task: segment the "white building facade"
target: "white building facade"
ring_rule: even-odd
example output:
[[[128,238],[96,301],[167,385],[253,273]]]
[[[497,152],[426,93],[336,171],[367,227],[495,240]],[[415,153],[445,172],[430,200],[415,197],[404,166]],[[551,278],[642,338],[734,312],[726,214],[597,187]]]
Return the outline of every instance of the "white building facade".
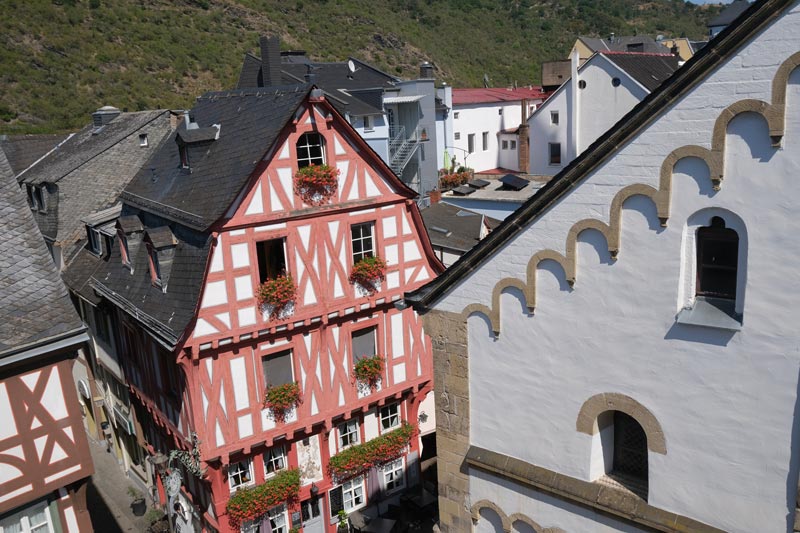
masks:
[[[678,74],[584,155],[441,277],[405,298],[407,303],[426,310],[425,325],[435,348],[441,530],[486,532],[794,531],[800,451],[800,352],[794,307],[800,295],[800,280],[795,272],[800,246],[788,223],[800,196],[800,154],[793,143],[800,142],[800,4],[768,0],[687,63],[688,70]]]

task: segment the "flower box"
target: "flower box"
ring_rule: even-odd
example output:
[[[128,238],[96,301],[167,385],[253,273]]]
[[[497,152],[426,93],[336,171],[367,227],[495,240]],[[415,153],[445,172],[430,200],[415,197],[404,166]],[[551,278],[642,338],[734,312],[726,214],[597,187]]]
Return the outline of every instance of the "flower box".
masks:
[[[296,194],[302,198],[305,203],[315,206],[321,205],[328,202],[338,189],[338,183],[339,169],[324,164],[320,165],[311,164],[298,170],[294,177],[294,187]]]
[[[332,477],[339,483],[368,471],[370,468],[383,465],[403,455],[417,431],[416,426],[404,421],[399,428],[362,444],[351,446],[329,459],[329,471]]]
[[[274,507],[286,501],[292,502],[297,499],[300,487],[300,471],[296,468],[283,471],[256,487],[238,489],[230,498],[227,504],[226,509],[230,526],[238,532],[242,523],[262,516]]]
[[[297,289],[290,275],[282,274],[275,278],[266,280],[259,288],[257,296],[259,303],[268,315],[270,319],[283,318],[283,311],[293,307],[296,296]]]
[[[377,256],[369,256],[361,259],[353,265],[349,279],[351,283],[359,285],[370,294],[374,293],[377,289],[377,285],[385,279],[387,266],[384,260]]]
[[[468,182],[472,177],[469,172],[459,172],[455,173],[445,174],[440,177],[439,184],[439,188],[442,190],[447,190],[455,188]]]
[[[384,367],[384,358],[379,354],[369,357],[364,357],[358,360],[354,366],[354,376],[358,384],[371,391],[375,390],[383,375]]]
[[[280,385],[267,387],[263,403],[263,409],[269,409],[276,422],[283,423],[289,411],[301,403],[301,391],[298,382],[292,382]]]

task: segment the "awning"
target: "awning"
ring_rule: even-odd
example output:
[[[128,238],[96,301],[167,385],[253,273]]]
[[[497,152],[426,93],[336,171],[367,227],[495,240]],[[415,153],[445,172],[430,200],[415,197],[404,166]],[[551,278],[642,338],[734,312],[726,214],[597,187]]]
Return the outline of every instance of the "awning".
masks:
[[[423,95],[416,95],[412,96],[402,96],[384,97],[383,101],[384,105],[399,104],[412,103],[419,102],[423,97]]]

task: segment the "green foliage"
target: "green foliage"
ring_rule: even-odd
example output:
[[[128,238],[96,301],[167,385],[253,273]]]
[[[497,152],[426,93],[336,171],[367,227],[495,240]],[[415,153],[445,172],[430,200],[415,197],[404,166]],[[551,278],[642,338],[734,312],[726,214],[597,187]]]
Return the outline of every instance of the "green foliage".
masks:
[[[353,0],[305,2],[293,5],[277,0],[231,0],[225,3],[200,0],[134,2],[129,0],[5,0],[0,3],[0,30],[7,46],[0,47],[0,133],[70,131],[88,124],[90,113],[104,104],[130,110],[190,107],[195,97],[205,92],[235,87],[244,52],[258,52],[258,35],[264,33],[280,35],[284,49],[305,49],[315,61],[341,61],[352,55],[405,78],[417,77],[419,64],[427,59],[437,66],[437,78],[457,87],[480,86],[485,72],[494,86],[539,82],[541,61],[565,58],[578,35],[642,34],[704,38],[705,21],[719,12],[718,6],[701,6],[674,0],[655,0],[645,3],[634,0],[450,0],[438,2],[427,0]]]
[[[365,443],[351,446],[329,459],[329,471],[336,481],[340,482],[359,475],[373,467],[385,464],[401,456],[417,432],[417,427],[407,422],[403,422],[400,428],[375,438]]]
[[[294,501],[298,494],[300,486],[300,472],[297,468],[281,471],[275,476],[255,487],[239,489],[230,497],[226,507],[231,527],[238,530],[243,522],[264,515],[271,508],[285,501]]]

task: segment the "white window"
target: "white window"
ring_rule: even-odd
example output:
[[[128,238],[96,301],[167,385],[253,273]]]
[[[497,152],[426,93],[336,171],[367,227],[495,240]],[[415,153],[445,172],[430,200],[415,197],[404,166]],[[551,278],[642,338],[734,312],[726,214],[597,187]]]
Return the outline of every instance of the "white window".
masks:
[[[286,507],[282,505],[269,510],[268,513],[271,533],[287,533],[288,529],[287,524]]]
[[[352,332],[352,356],[354,365],[361,359],[377,355],[377,330],[376,326],[366,327]]]
[[[516,140],[511,140],[510,143],[510,147],[512,150],[516,150],[517,146],[515,145],[517,144]]]
[[[508,148],[508,140],[503,140],[502,143],[502,148],[503,150],[507,150]]]
[[[301,135],[296,144],[298,168],[302,168],[312,164],[317,165],[325,164],[323,144],[323,139],[321,135],[317,133],[306,133]]]
[[[87,225],[86,227],[88,240],[88,247],[91,252],[97,255],[102,254],[102,242],[101,237],[98,231],[92,227]]]
[[[366,257],[372,257],[374,254],[373,231],[373,223],[363,223],[351,226],[351,232],[353,259],[353,264]]]
[[[482,135],[482,147],[483,151],[487,151],[488,150],[489,140],[489,133],[487,132],[483,132]]]
[[[453,113],[453,118],[455,119],[459,119],[459,111],[458,113],[457,111]]]
[[[387,431],[400,426],[399,404],[386,405],[380,409],[381,429],[383,431]]]
[[[455,132],[454,135],[454,140],[460,140],[461,137],[460,132]]]
[[[559,123],[559,112],[557,111],[551,111],[550,116],[550,121],[551,125],[558,125]]]
[[[46,503],[42,502],[0,520],[0,533],[53,533],[54,531],[49,511]]]
[[[339,438],[339,448],[342,450],[352,445],[359,443],[359,426],[357,418],[354,418],[343,423],[338,426]]]
[[[341,486],[344,510],[348,512],[363,506],[365,502],[364,496],[363,477],[358,477],[346,482]]]
[[[251,459],[246,459],[235,463],[231,463],[228,468],[228,476],[230,489],[232,492],[240,488],[254,484]]]
[[[269,477],[286,468],[286,455],[284,445],[277,445],[269,449],[263,456],[265,467],[265,475]]]
[[[372,131],[374,127],[373,118],[370,116],[364,116],[363,119],[364,130],[367,131]]]
[[[468,152],[472,154],[475,150],[475,134],[468,134]]]
[[[142,147],[147,147],[148,145],[148,135],[145,133],[139,135],[139,146]]]
[[[404,462],[403,458],[399,458],[383,466],[383,474],[384,490],[388,493],[404,488]]]

